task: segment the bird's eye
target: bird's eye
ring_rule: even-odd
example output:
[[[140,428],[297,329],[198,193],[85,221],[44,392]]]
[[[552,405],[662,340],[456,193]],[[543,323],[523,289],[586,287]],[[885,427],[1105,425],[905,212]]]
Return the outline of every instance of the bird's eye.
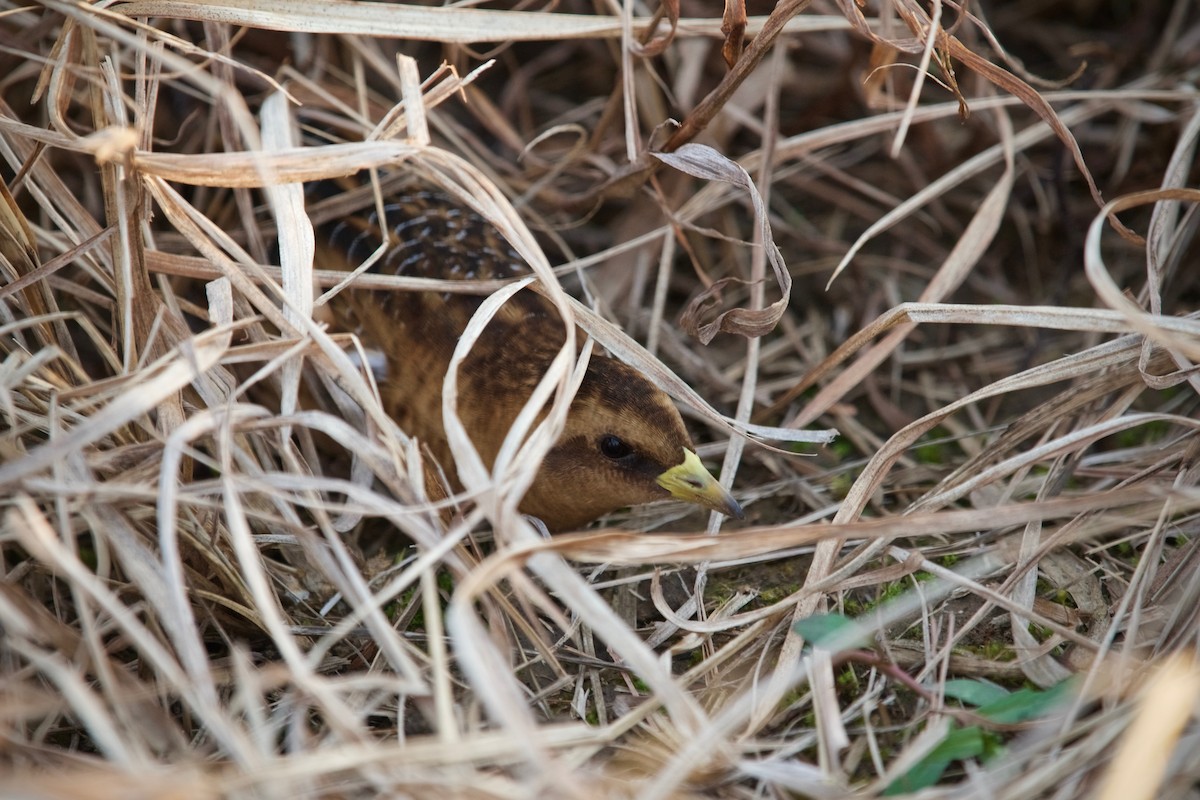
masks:
[[[632,448],[620,438],[611,434],[607,434],[600,439],[599,446],[600,452],[609,459],[618,460],[627,456],[632,452]]]

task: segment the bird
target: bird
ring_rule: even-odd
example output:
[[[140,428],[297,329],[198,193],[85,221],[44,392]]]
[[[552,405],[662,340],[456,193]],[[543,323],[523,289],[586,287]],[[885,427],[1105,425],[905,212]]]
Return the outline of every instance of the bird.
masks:
[[[744,519],[742,507],[701,463],[679,413],[669,396],[635,368],[615,358],[594,354],[568,411],[564,427],[517,507],[520,512],[540,519],[551,534],[575,530],[620,508],[672,498]],[[498,280],[531,275],[529,267],[493,225],[471,208],[423,180],[391,182],[380,211],[372,199],[360,209],[317,226],[317,268],[355,270],[386,241],[386,250],[368,270],[378,274],[461,280]],[[484,298],[470,294],[360,289],[351,284],[329,302],[335,328],[357,335],[365,348],[379,355],[382,368],[375,374],[384,408],[404,432],[423,443],[455,491],[459,491],[453,453],[443,426],[441,390],[457,340]],[[491,468],[509,428],[565,342],[566,329],[555,305],[527,287],[508,300],[484,330],[457,373],[460,418],[485,464]],[[319,192],[329,195],[328,181]]]

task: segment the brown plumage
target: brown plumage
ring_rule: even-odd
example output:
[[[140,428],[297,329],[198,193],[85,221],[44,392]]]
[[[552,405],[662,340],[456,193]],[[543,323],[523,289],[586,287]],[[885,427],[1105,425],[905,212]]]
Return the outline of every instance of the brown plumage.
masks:
[[[563,433],[545,458],[535,480],[518,508],[542,519],[551,531],[570,530],[624,506],[673,497],[741,517],[741,508],[701,465],[674,403],[638,371],[615,359],[593,355],[581,386],[572,403]],[[453,483],[457,473],[442,423],[441,389],[453,348],[482,297],[430,292],[389,292],[347,289],[331,305],[339,328],[356,333],[367,347],[386,355],[386,367],[378,379],[385,408],[405,431],[425,444]],[[489,222],[440,192],[411,186],[390,194],[382,226],[372,206],[322,228],[318,235],[318,268],[354,269],[376,251],[386,231],[390,247],[371,269],[375,273],[446,279],[500,279],[528,275],[529,269]],[[566,339],[560,315],[549,301],[527,288],[501,307],[458,372],[460,418],[486,464],[492,465],[510,425]]]

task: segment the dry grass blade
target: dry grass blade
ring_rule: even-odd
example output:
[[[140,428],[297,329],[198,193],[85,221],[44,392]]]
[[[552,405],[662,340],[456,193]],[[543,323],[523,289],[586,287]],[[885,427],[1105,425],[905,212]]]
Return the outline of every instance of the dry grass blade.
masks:
[[[610,5],[420,4],[135,0],[104,5],[42,0],[0,7],[0,797],[30,798],[576,798],[989,797],[1196,797],[1200,557],[1200,273],[1194,268],[1200,222],[1195,4],[1071,4],[831,3]],[[612,512],[592,529],[548,536],[519,512],[598,358],[620,358],[676,399],[700,459],[720,470],[748,519],[712,525],[684,503],[656,503]],[[487,450],[473,440],[466,372],[428,381],[453,454],[441,464],[390,403],[398,360],[341,314],[349,297],[397,307],[416,293],[470,305],[445,356],[464,364],[527,299],[560,329],[529,399]],[[446,215],[481,216],[495,232],[462,246],[523,261],[529,270],[483,280],[407,275],[379,235],[374,262],[342,264],[328,252],[337,226],[373,234],[380,210],[418,183],[446,195]],[[386,231],[440,256],[423,217]],[[510,357],[550,327],[512,325],[496,352]]]
[[[1126,733],[1097,796],[1103,800],[1152,798],[1159,794],[1166,771],[1166,760],[1175,748],[1185,726],[1194,715],[1195,706],[1200,697],[1200,671],[1195,663],[1181,653],[1165,661],[1151,678],[1139,705],[1138,718]]]
[[[168,17],[252,26],[284,31],[394,37],[405,39],[463,43],[604,38],[615,38],[622,35],[622,24],[608,15],[570,14],[459,8],[389,6],[345,0],[332,6],[273,2],[236,2],[208,0],[198,3],[179,3],[168,0],[133,0],[116,4],[115,11],[133,17]],[[815,31],[845,29],[847,22],[834,14],[811,19],[789,20],[788,31]],[[672,29],[695,35],[714,35],[724,27],[724,22],[706,17],[678,20]],[[746,22],[747,33],[756,34],[771,23],[767,17],[751,17]],[[640,36],[658,33],[654,20],[636,20],[635,31]]]
[[[718,333],[732,333],[753,338],[762,336],[774,329],[786,309],[790,296],[792,281],[770,231],[764,203],[747,172],[736,164],[710,148],[688,143],[671,153],[655,154],[659,160],[687,174],[709,181],[723,181],[745,190],[752,200],[756,225],[760,234],[761,245],[774,272],[782,297],[765,309],[732,309],[721,313],[712,321],[701,325],[696,322],[697,310],[707,304],[714,294],[719,296],[723,281],[716,283],[694,300],[681,317],[681,324],[687,333],[708,345]]]

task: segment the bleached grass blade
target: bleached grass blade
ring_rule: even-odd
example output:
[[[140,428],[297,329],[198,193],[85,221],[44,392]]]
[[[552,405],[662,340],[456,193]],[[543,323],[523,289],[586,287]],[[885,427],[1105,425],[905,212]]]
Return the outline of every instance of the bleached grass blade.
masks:
[[[300,183],[275,183],[268,179],[265,191],[278,234],[279,257],[282,274],[282,287],[286,301],[282,310],[294,329],[301,329],[303,318],[311,318],[313,307],[313,283],[312,276],[315,241],[313,228],[305,212],[304,188]],[[265,101],[261,114],[262,127],[263,157],[260,169],[270,175],[270,155],[296,147],[294,125],[288,112],[288,99],[280,92],[275,92]],[[301,374],[306,366],[302,355],[283,364],[281,413],[292,414],[297,407]]]

